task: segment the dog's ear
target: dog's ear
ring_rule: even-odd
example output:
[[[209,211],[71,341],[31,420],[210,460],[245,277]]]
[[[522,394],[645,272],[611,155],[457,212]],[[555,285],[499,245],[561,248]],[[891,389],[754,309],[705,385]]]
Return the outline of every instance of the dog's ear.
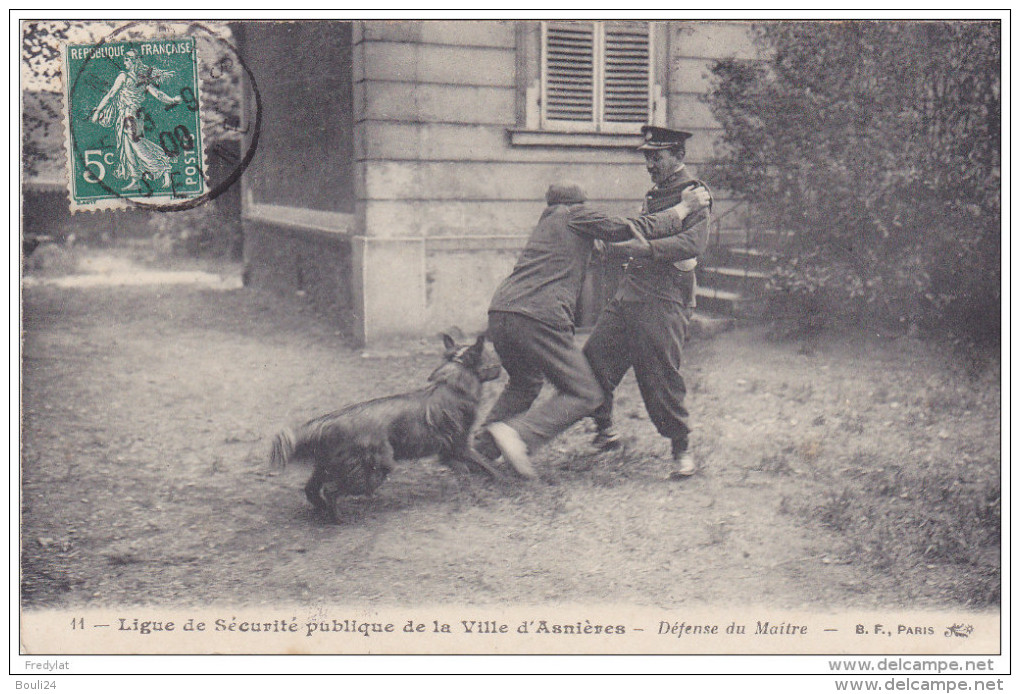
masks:
[[[481,335],[479,335],[476,341],[469,349],[470,352],[477,356],[481,355],[484,349],[485,341],[486,337],[484,333]]]
[[[440,335],[443,341],[444,347],[446,350],[450,350],[454,348],[456,344],[455,340],[449,335],[445,333],[441,333]]]

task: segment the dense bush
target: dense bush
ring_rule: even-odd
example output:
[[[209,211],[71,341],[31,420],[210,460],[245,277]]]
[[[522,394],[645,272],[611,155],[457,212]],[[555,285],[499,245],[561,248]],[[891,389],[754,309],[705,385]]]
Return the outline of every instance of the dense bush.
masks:
[[[1000,25],[996,22],[771,22],[754,27],[762,60],[725,60],[713,65],[714,88],[708,103],[722,127],[722,156],[711,168],[710,177],[749,204],[758,228],[783,232],[774,284],[806,326],[819,327],[836,318],[871,321],[876,327],[913,326],[979,345],[998,345],[1000,331]]]

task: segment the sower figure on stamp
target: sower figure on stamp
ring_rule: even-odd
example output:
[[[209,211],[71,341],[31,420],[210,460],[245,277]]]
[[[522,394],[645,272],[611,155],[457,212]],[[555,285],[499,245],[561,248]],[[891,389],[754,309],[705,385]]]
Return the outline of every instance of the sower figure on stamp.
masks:
[[[688,449],[690,427],[684,401],[686,389],[680,370],[683,346],[695,304],[697,258],[705,251],[709,236],[710,197],[708,207],[684,219],[682,234],[644,244],[629,242],[608,245],[607,252],[629,259],[617,293],[600,315],[583,351],[604,389],[604,401],[593,416],[598,428],[594,445],[604,449],[618,446],[618,436],[613,427],[613,392],[628,369],[632,366],[648,414],[660,434],[671,440],[672,468],[668,476],[672,479],[693,475],[698,467]],[[653,213],[673,206],[691,189],[703,190],[708,197],[707,188],[688,174],[684,165],[685,143],[691,133],[644,125],[642,132],[645,141],[638,149],[644,153],[648,171],[655,185],[645,197],[644,213]]]
[[[574,311],[595,240],[616,241],[654,239],[682,232],[683,219],[708,204],[708,196],[693,190],[655,213],[631,219],[609,216],[587,205],[585,193],[576,185],[552,185],[546,195],[547,205],[511,273],[496,290],[490,305],[488,335],[509,376],[509,382],[488,415],[476,444],[480,453],[494,459],[500,454],[523,478],[537,477],[528,454],[597,408],[603,399],[603,389],[580,349],[574,343]],[[546,378],[558,391],[545,402],[532,407]]]
[[[172,77],[174,73],[145,65],[133,49],[125,53],[125,70],[119,73],[112,86],[90,115],[92,121],[115,129],[117,164],[114,175],[120,179],[129,180],[124,190],[132,190],[139,187],[141,178],[148,176],[153,180],[162,179],[162,185],[168,188],[171,184],[170,173],[173,160],[160,146],[145,136],[144,121],[139,114],[147,93],[166,105],[180,104],[183,100],[181,96],[171,97],[157,88],[161,82]]]

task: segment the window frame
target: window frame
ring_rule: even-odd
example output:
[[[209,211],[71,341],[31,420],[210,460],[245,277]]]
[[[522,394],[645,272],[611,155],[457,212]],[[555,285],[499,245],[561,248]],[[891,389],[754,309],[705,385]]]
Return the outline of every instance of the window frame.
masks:
[[[543,20],[519,20],[516,26],[515,52],[516,56],[516,109],[515,126],[507,128],[509,144],[513,147],[545,147],[632,148],[640,144],[639,126],[635,123],[629,124],[617,131],[597,131],[592,127],[571,130],[544,128],[542,124],[542,95],[544,51]],[[654,105],[648,119],[648,124],[666,127],[668,115],[668,104],[666,87],[669,83],[670,32],[667,22],[649,20],[652,53],[650,53],[651,99]]]
[[[539,129],[548,132],[577,132],[593,134],[633,133],[636,127],[653,121],[656,110],[656,67],[655,22],[647,20],[648,81],[647,86],[647,104],[643,123],[606,121],[605,116],[606,90],[606,28],[611,20],[562,20],[561,23],[587,24],[592,28],[592,121],[562,120],[551,118],[547,115],[548,93],[549,20],[542,20],[540,24],[539,66],[540,74]]]

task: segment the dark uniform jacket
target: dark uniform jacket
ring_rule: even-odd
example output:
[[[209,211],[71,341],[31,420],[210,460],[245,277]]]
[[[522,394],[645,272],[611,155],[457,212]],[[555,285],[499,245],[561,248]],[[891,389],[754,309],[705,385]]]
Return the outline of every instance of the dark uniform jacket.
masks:
[[[575,309],[595,239],[613,242],[633,238],[630,229],[632,224],[649,241],[682,232],[682,222],[674,211],[662,211],[680,202],[679,193],[674,204],[658,207],[657,213],[635,218],[611,217],[585,204],[552,204],[545,209],[510,275],[498,286],[488,310],[523,314],[558,329],[573,330]]]
[[[644,301],[650,298],[656,298],[680,304],[693,310],[695,303],[695,288],[694,270],[698,256],[704,253],[709,239],[710,207],[688,216],[683,222],[681,233],[667,238],[649,239],[653,255],[649,258],[630,259],[616,297],[624,301]],[[644,213],[654,213],[680,203],[683,190],[691,186],[700,185],[700,181],[689,176],[684,166],[665,182],[652,188],[645,197]]]

